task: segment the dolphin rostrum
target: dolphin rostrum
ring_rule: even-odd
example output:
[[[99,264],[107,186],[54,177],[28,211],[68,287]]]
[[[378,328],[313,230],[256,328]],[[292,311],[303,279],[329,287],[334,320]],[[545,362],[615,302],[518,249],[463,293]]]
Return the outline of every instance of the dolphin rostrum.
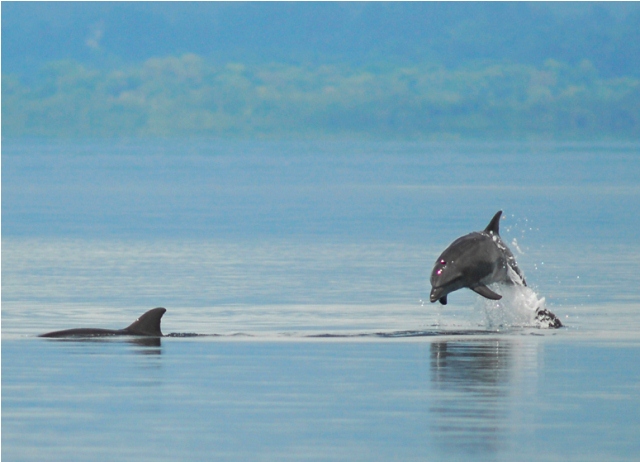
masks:
[[[503,211],[498,211],[484,230],[480,232],[473,232],[457,239],[447,247],[437,260],[432,271],[430,280],[432,287],[430,298],[431,303],[438,301],[446,306],[448,294],[462,288],[468,288],[489,300],[500,300],[502,296],[488,288],[488,284],[497,283],[526,286],[525,278],[520,270],[512,253],[499,236],[499,222]],[[553,313],[542,307],[536,313],[536,320],[555,328],[563,326],[560,321]]]
[[[162,307],[157,307],[146,312],[130,325],[123,329],[116,330],[96,328],[78,328],[51,332],[39,335],[39,337],[55,338],[76,337],[92,337],[115,336],[132,336],[163,337],[160,326],[161,318],[167,310]]]

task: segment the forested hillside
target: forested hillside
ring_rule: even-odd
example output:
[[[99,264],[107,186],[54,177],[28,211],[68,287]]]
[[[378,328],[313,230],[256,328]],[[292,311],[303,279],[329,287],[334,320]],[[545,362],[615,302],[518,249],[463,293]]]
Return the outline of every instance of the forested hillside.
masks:
[[[311,136],[344,135],[395,137],[638,138],[640,132],[640,7],[635,3],[538,4],[534,3],[17,3],[2,3],[2,136],[108,137],[115,136]]]

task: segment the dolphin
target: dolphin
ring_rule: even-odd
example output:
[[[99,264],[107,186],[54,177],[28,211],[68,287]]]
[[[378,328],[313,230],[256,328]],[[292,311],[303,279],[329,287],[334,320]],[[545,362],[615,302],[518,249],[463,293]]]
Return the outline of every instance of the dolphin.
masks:
[[[500,300],[502,296],[488,288],[488,284],[497,283],[526,286],[526,281],[523,274],[517,265],[515,257],[499,236],[499,222],[503,211],[498,211],[484,230],[480,232],[473,232],[457,239],[449,245],[437,259],[431,274],[430,280],[432,287],[430,298],[431,303],[438,301],[443,305],[447,305],[447,295],[461,288],[468,288],[489,300]],[[555,315],[545,308],[540,308],[536,313],[536,320],[553,328],[562,327],[562,323]]]
[[[126,328],[116,330],[96,328],[78,328],[51,332],[39,335],[39,337],[54,338],[79,337],[128,336],[163,337],[160,327],[161,319],[167,309],[162,307],[158,307],[150,310],[141,315],[139,318]]]
[[[502,296],[489,289],[488,285],[497,282],[522,285],[526,286],[525,278],[518,267],[514,256],[499,236],[499,221],[503,211],[498,211],[484,230],[480,232],[473,232],[457,239],[444,250],[437,260],[432,271],[430,280],[432,287],[430,298],[431,303],[438,301],[446,306],[448,294],[462,288],[469,288],[484,297],[493,300],[500,300]]]

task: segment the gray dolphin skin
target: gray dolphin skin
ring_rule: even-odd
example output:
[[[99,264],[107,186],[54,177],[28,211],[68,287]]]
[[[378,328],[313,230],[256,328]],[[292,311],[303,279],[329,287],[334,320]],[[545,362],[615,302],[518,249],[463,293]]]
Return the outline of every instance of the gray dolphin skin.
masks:
[[[157,307],[146,312],[130,325],[123,329],[115,330],[95,328],[78,328],[51,332],[39,335],[39,337],[52,338],[87,337],[124,336],[163,337],[160,326],[161,319],[167,309],[161,307]]]
[[[493,300],[498,300],[503,297],[490,289],[486,285],[498,282],[512,284],[516,283],[526,286],[526,282],[511,252],[501,239],[499,235],[499,221],[503,211],[498,211],[483,231],[470,233],[455,240],[438,258],[433,268],[430,280],[432,287],[430,298],[431,303],[438,301],[446,306],[448,294],[462,288],[469,288],[484,297]]]
[[[526,286],[525,278],[520,270],[512,253],[499,236],[499,222],[503,211],[498,211],[484,230],[480,232],[473,232],[459,238],[449,245],[438,258],[432,271],[430,280],[432,287],[430,298],[431,303],[438,301],[443,305],[447,305],[447,295],[461,288],[468,288],[488,299],[499,300],[503,297],[490,289],[486,286],[493,283],[516,284]],[[561,321],[552,313],[548,310],[543,308],[536,311],[536,320],[552,328],[562,327]]]

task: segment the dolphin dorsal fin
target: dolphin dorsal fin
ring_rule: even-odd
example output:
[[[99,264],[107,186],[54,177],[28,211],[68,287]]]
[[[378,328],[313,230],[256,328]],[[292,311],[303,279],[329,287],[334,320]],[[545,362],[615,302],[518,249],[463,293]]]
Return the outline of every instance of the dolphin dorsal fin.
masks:
[[[494,216],[484,231],[486,233],[492,234],[499,235],[499,224],[502,213],[500,209]]]
[[[146,312],[142,315],[134,322],[123,331],[135,335],[158,336],[162,336],[160,325],[162,317],[166,311],[166,309],[162,307],[157,307]]]

